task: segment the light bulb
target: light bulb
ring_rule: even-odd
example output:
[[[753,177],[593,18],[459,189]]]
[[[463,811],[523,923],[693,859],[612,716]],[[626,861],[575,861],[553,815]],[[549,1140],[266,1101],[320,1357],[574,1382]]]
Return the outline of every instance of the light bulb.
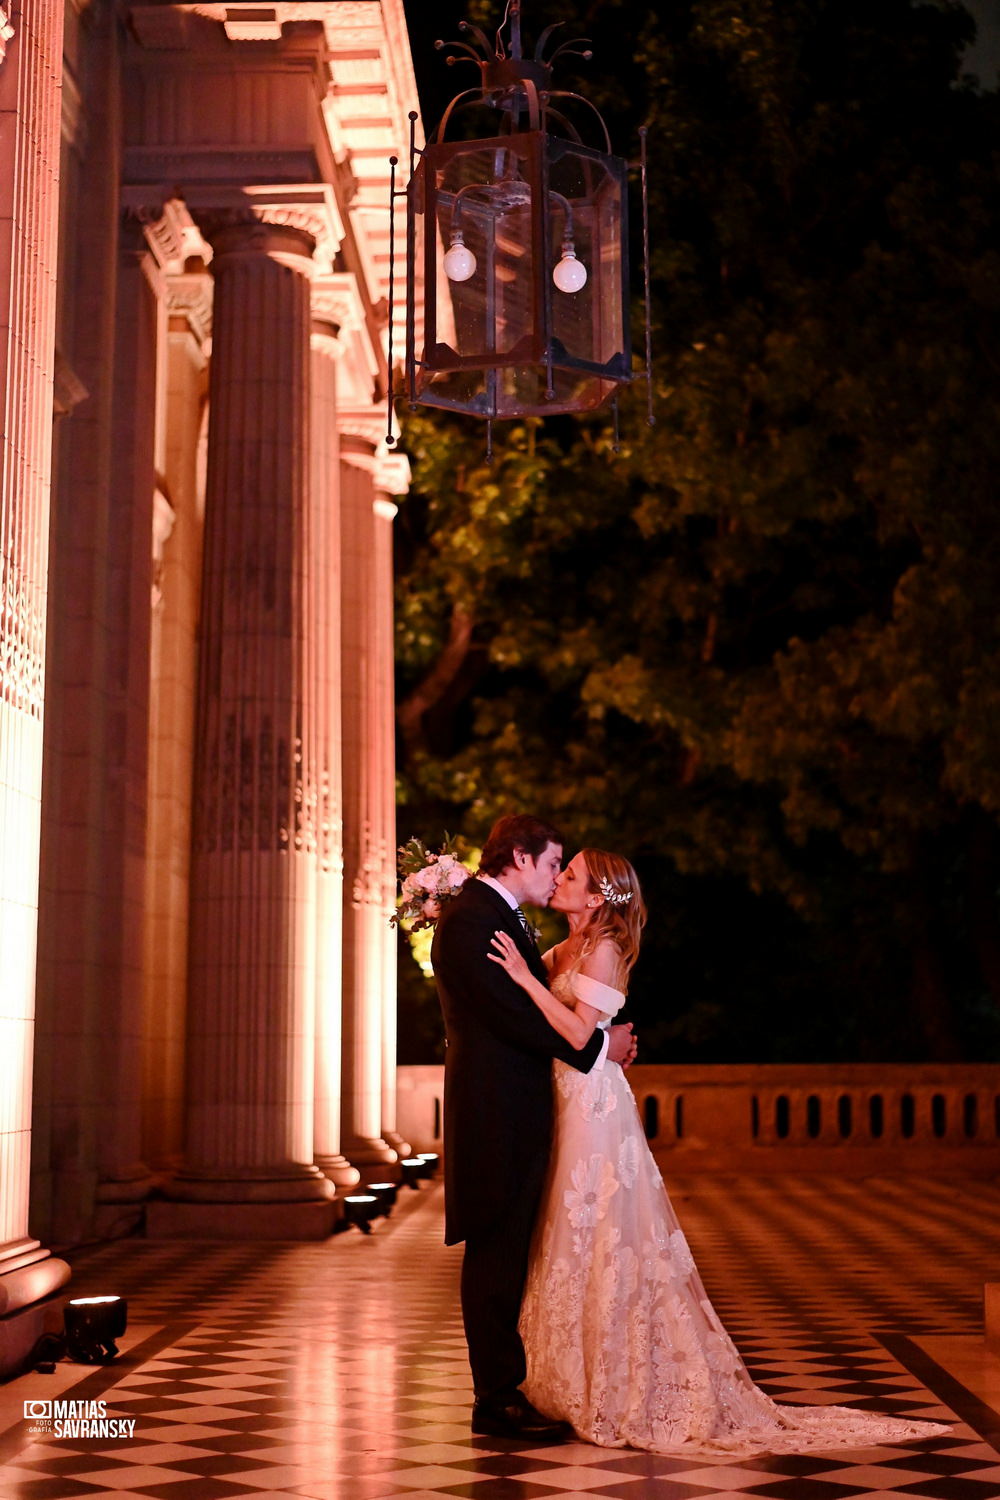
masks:
[[[552,278],[556,288],[565,293],[575,293],[581,290],[587,282],[588,276],[587,269],[576,257],[574,249],[564,246],[562,258],[553,269]]]
[[[477,268],[476,256],[465,245],[461,233],[454,233],[451,246],[443,258],[443,268],[447,277],[454,282],[465,282],[473,276]]]

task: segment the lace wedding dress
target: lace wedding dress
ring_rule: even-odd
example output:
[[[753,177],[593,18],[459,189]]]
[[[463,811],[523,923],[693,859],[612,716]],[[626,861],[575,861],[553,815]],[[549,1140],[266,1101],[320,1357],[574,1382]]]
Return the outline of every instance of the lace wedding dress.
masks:
[[[645,1138],[632,1092],[621,1068],[609,1063],[585,1075],[554,1061],[555,1116],[552,1157],[533,1247],[520,1323],[529,1368],[524,1393],[545,1415],[569,1421],[579,1436],[601,1446],[629,1446],[654,1452],[747,1455],[862,1446],[934,1437],[950,1430],[937,1424],[896,1419],[839,1407],[779,1406],[755,1386],[708,1299]],[[584,976],[560,974],[552,982],[553,995],[568,1005],[578,998],[606,1014],[605,1028],[625,999],[619,992]]]

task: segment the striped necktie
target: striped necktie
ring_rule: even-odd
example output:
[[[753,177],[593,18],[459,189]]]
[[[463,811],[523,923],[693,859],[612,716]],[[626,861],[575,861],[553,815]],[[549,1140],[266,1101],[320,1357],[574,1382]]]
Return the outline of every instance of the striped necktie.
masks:
[[[527,919],[520,905],[515,907],[515,912],[529,940],[533,946],[537,946],[534,932]]]

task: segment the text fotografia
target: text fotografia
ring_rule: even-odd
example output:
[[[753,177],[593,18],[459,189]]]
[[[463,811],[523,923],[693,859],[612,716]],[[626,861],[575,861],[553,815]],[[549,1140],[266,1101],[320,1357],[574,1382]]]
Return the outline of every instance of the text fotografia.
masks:
[[[25,1400],[23,1404],[24,1419],[32,1424],[30,1431],[40,1433],[46,1433],[55,1438],[112,1439],[133,1437],[137,1419],[108,1417],[106,1402],[98,1400]]]

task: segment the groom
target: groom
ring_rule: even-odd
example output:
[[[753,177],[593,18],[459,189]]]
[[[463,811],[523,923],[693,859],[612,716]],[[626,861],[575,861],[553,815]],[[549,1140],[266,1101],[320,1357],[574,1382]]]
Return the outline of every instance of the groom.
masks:
[[[520,815],[503,817],[494,825],[482,853],[478,879],[471,879],[443,911],[433,940],[432,961],[447,1033],[444,1117],[446,1244],[465,1241],[461,1288],[462,1308],[474,1385],[473,1432],[541,1442],[558,1441],[569,1435],[569,1426],[544,1418],[518,1389],[527,1372],[518,1323],[532,1231],[548,1160],[551,1130],[551,1060],[556,1057],[585,1073],[609,1060],[628,1063],[634,1053],[630,1024],[596,1031],[578,1052],[553,1029],[527,995],[489,955],[494,931],[503,930],[513,937],[536,977],[546,983],[546,971],[521,904],[545,906],[553,894],[562,863],[563,837],[554,827],[534,817]]]

